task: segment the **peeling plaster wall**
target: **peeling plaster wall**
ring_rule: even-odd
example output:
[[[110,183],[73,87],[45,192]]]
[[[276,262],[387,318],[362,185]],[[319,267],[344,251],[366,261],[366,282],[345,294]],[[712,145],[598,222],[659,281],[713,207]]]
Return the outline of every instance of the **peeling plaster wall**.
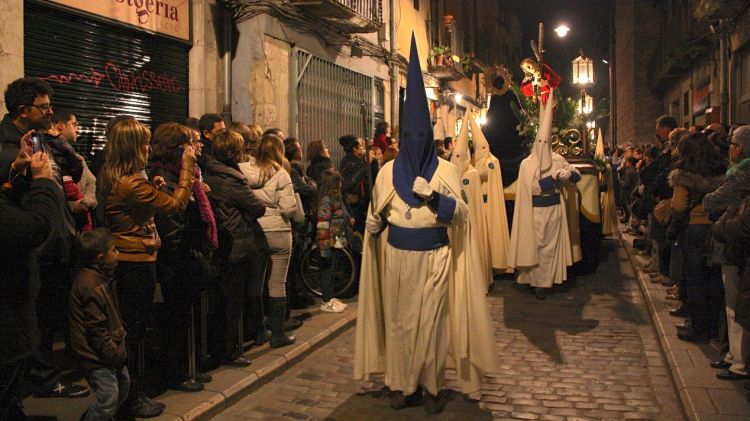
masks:
[[[23,0],[0,0],[0,33],[0,86],[3,93],[8,84],[17,79],[24,76],[24,25],[23,12],[24,14]],[[3,96],[0,96],[0,114],[6,114],[6,108]]]
[[[205,113],[222,113],[223,82],[224,78],[221,58],[219,53],[212,9],[216,8],[216,0],[192,0],[192,15],[193,45],[189,53],[189,116],[198,118]]]
[[[279,127],[287,134],[292,133],[290,126],[290,87],[292,82],[289,76],[292,48],[296,47],[359,73],[386,80],[386,99],[389,94],[388,83],[388,65],[374,58],[365,56],[361,58],[352,57],[348,47],[329,47],[318,37],[301,33],[285,25],[278,20],[268,15],[261,15],[238,24],[239,38],[236,53],[232,62],[232,104],[233,118],[238,121],[260,124],[262,128]],[[377,34],[365,34],[364,37],[372,41],[377,41]],[[385,111],[386,121],[389,114],[389,101],[385,100]]]

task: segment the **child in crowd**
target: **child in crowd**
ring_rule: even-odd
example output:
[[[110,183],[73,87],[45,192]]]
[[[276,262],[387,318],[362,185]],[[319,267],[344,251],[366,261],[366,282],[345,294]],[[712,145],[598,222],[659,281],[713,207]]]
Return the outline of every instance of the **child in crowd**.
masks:
[[[121,404],[127,397],[130,385],[130,377],[125,364],[127,353],[124,340],[126,333],[120,318],[116,294],[114,274],[118,259],[118,254],[112,234],[105,227],[82,233],[79,240],[79,269],[71,291],[69,302],[69,318],[72,347],[87,380],[95,394],[95,400],[81,418],[85,421],[102,420],[112,420]]]
[[[336,170],[328,169],[321,173],[315,200],[315,207],[317,218],[317,244],[322,261],[321,286],[323,301],[320,308],[322,312],[341,313],[348,307],[337,298],[333,297],[333,278],[337,255],[332,249],[343,249],[348,246],[347,237],[352,221],[343,206],[341,197],[342,177]]]

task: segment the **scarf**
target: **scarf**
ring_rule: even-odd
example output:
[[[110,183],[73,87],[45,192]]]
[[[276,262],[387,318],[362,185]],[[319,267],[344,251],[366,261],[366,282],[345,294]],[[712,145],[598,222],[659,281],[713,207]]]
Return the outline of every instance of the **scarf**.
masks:
[[[194,171],[195,179],[192,190],[197,203],[201,221],[207,225],[206,234],[211,250],[216,250],[219,244],[218,239],[218,232],[214,214],[209,200],[201,184],[201,173],[200,169],[197,165]],[[156,161],[152,163],[152,168],[161,168],[179,174],[183,163],[164,163],[160,161]]]
[[[730,176],[742,169],[743,169],[750,164],[750,158],[745,158],[735,165],[731,166],[726,172],[726,176]]]

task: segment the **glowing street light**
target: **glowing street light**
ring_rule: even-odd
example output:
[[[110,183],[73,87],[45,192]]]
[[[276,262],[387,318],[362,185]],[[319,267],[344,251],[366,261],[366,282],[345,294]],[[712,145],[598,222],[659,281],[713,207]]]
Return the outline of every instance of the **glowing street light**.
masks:
[[[570,30],[570,28],[564,24],[559,26],[554,30],[558,36],[558,37],[563,38],[567,35]]]

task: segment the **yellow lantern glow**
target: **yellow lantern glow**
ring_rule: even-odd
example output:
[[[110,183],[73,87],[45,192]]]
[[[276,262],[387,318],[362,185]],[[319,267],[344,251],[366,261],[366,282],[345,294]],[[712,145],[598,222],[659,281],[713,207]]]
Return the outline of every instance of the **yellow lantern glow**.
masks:
[[[583,97],[578,99],[577,112],[580,114],[586,115],[590,114],[593,110],[593,97],[587,94],[584,94]]]
[[[581,55],[572,61],[573,83],[582,87],[593,84],[594,82],[593,62],[591,59],[584,57],[582,50]]]

